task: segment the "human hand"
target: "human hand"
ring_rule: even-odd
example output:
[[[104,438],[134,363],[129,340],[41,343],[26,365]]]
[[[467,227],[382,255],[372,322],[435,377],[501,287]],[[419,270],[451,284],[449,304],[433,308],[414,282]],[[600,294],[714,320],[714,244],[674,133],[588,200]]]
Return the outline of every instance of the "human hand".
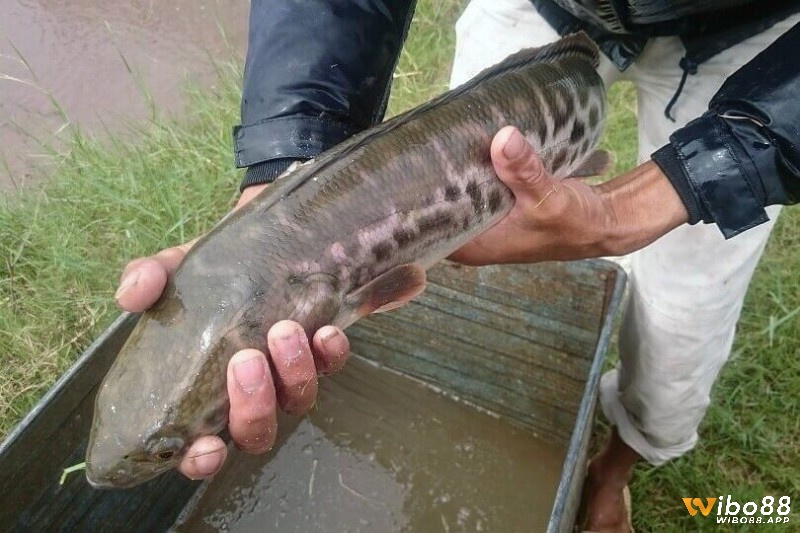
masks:
[[[686,209],[669,181],[654,163],[648,162],[625,174],[602,184],[593,186],[578,178],[554,179],[544,168],[537,154],[516,128],[506,127],[498,132],[492,141],[491,156],[497,175],[515,195],[515,205],[504,219],[453,254],[450,259],[464,264],[477,265],[508,263],[529,263],[550,260],[569,260],[629,253],[648,244],[689,219]]]
[[[249,453],[264,453],[273,447],[277,430],[277,406],[292,415],[304,415],[314,404],[317,392],[317,374],[329,374],[342,369],[349,355],[349,341],[342,331],[332,326],[325,326],[314,333],[311,343],[299,324],[289,321],[281,321],[272,326],[268,333],[268,357],[259,350],[251,349],[242,350],[233,356],[227,368],[227,383],[230,405],[228,429],[236,445]],[[135,259],[125,267],[116,296],[117,301],[122,309],[132,312],[143,312],[158,300],[168,280],[196,240],[164,250],[150,257]],[[225,443],[218,436],[206,436],[194,441],[177,469],[187,477],[195,479],[211,476],[221,468],[227,454]],[[265,185],[247,188],[236,205],[237,209],[252,199]]]

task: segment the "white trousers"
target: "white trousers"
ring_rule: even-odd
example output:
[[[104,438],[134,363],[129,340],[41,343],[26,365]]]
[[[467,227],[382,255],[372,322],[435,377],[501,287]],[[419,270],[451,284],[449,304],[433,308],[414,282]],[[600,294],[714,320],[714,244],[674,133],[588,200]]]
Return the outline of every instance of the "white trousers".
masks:
[[[690,451],[698,440],[697,429],[709,404],[711,387],[729,356],[746,289],[780,210],[777,206],[766,209],[771,220],[726,242],[715,225],[683,225],[639,252],[619,259],[630,275],[630,289],[619,340],[620,365],[602,377],[600,397],[604,412],[618,430],[620,437],[650,463],[660,464]],[[685,51],[678,37],[653,38],[633,65],[621,74],[603,55],[599,71],[607,87],[619,80],[632,81],[637,88],[639,163],[649,160],[651,153],[667,143],[670,133],[702,114],[724,80],[800,20],[796,15],[700,64],[697,74],[690,76],[673,110],[674,124],[664,116],[664,108],[676,90],[682,73],[678,63]],[[560,37],[537,12],[529,0],[472,0],[456,25],[456,50],[450,85],[454,87],[521,48],[543,45]]]

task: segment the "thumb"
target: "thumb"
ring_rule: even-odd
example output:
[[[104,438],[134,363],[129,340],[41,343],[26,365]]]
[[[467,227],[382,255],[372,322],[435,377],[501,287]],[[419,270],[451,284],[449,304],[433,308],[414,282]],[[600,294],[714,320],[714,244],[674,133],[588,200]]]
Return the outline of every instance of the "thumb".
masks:
[[[538,204],[554,191],[556,180],[546,171],[539,157],[533,148],[517,128],[508,126],[500,130],[494,137],[491,148],[491,154],[495,170],[500,180],[511,189],[518,201],[529,201]]]
[[[186,254],[198,239],[195,239],[184,244],[163,250],[153,256],[132,260],[125,268],[121,276],[119,286],[115,295],[118,305],[123,309],[130,312],[141,312],[152,306],[160,297],[169,278],[177,268]]]

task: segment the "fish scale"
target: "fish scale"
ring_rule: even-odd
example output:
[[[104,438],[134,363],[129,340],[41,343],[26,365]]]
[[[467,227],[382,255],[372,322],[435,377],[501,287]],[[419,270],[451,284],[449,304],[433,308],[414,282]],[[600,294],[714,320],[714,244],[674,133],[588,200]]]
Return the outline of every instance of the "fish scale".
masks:
[[[424,290],[426,269],[443,259],[504,217],[513,205],[513,194],[494,174],[490,156],[491,139],[502,126],[515,124],[539,153],[545,167],[559,178],[568,176],[589,159],[599,139],[605,117],[603,84],[597,73],[598,51],[586,34],[574,34],[546,47],[520,51],[457,89],[356,136],[284,176],[243,207],[225,218],[193,247],[170,280],[160,301],[143,315],[99,389],[87,457],[87,478],[95,487],[131,487],[176,466],[194,439],[221,431],[227,422],[226,366],[232,355],[243,348],[266,350],[266,330],[279,319],[297,320],[309,333],[328,323],[345,328],[362,316],[400,306]]]

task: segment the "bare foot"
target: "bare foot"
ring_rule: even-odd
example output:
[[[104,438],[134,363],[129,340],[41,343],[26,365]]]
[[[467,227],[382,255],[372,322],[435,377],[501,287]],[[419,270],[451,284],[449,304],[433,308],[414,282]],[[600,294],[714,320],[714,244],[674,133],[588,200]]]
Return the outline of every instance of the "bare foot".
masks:
[[[589,463],[584,495],[586,514],[586,523],[585,530],[595,532],[612,533],[628,533],[630,530],[628,526],[627,513],[624,505],[623,492],[626,482],[616,481],[611,482],[607,470],[597,456]]]
[[[634,465],[640,458],[638,454],[625,444],[614,429],[604,450],[590,461],[585,484],[583,505],[585,520],[585,530],[594,532],[613,533],[629,533],[631,529],[623,493],[631,477]]]

